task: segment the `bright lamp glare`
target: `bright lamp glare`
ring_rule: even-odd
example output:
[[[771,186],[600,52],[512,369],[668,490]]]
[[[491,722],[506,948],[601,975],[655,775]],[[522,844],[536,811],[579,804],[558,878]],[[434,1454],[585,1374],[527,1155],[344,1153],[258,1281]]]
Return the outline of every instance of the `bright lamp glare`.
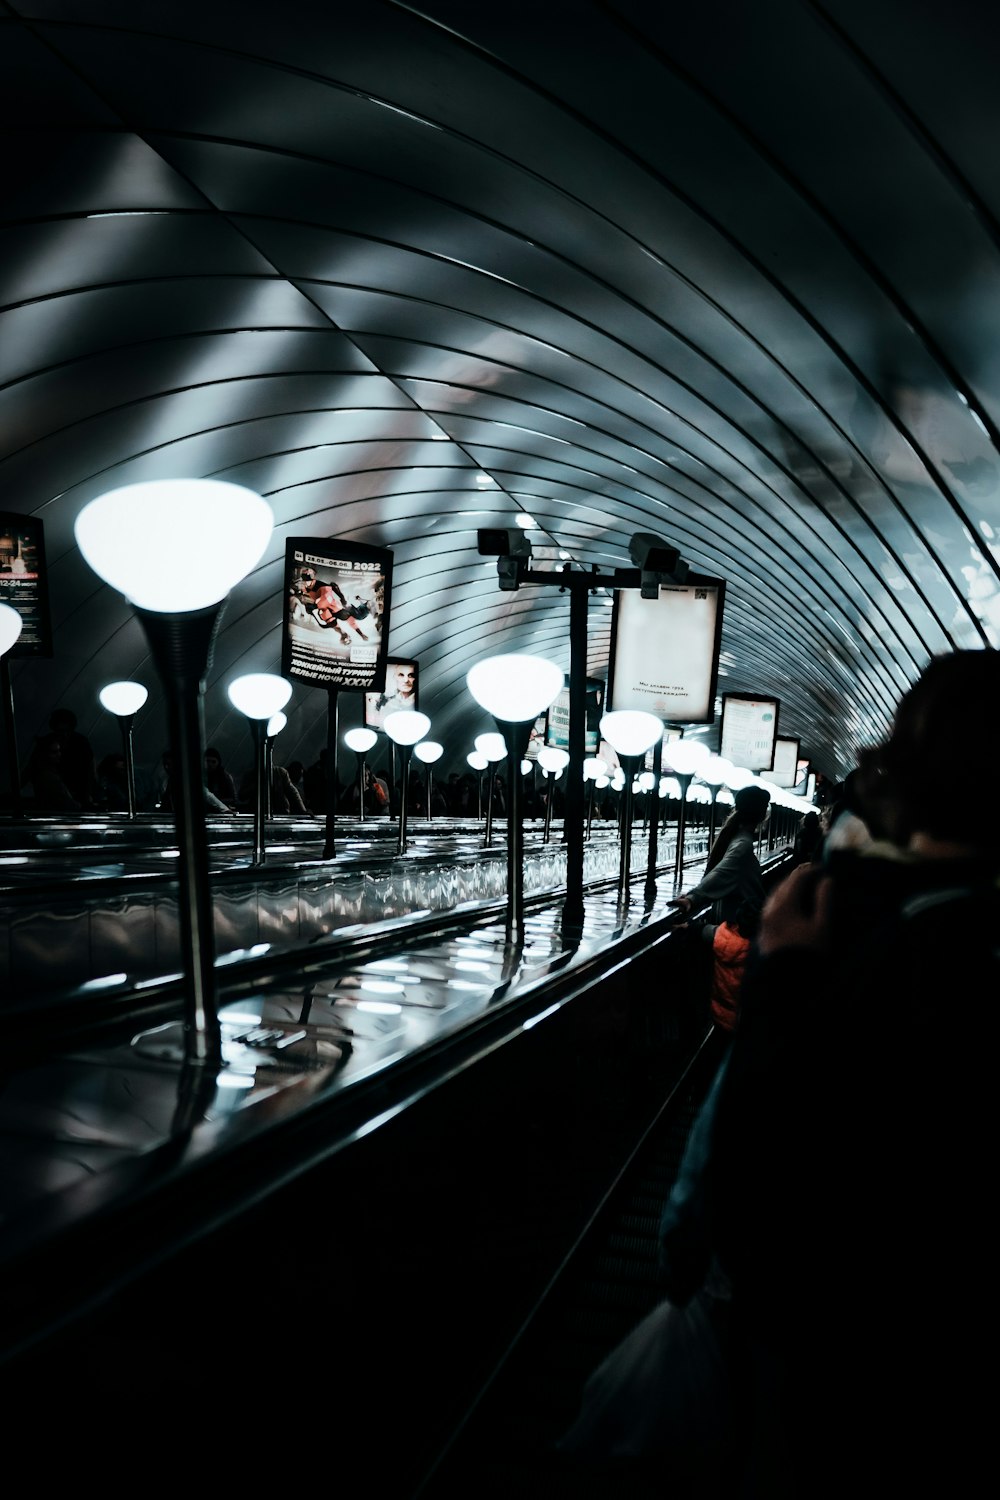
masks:
[[[562,669],[546,659],[532,655],[510,654],[492,657],[476,664],[468,671],[466,679],[469,691],[479,705],[501,722],[525,722],[537,718],[553,701],[563,687],[564,675]]]
[[[557,775],[565,768],[569,761],[569,754],[565,749],[551,746],[544,746],[539,749],[538,760],[544,769]]]
[[[4,654],[15,644],[21,633],[23,623],[21,615],[17,611],[7,604],[0,604],[0,655]]]
[[[360,754],[365,754],[374,746],[377,740],[377,734],[374,730],[367,728],[356,728],[344,732],[344,742],[349,749]]]
[[[699,774],[702,768],[707,766],[712,754],[703,742],[681,738],[666,744],[664,751],[664,757],[668,765],[679,775],[690,775]]]
[[[599,757],[587,757],[583,763],[583,772],[585,779],[591,779],[595,780],[605,772],[607,768],[605,761]]]
[[[620,755],[640,755],[652,747],[660,738],[663,732],[663,724],[657,716],[638,710],[621,710],[605,713],[600,722],[600,732]]]
[[[430,728],[431,721],[428,716],[418,711],[410,710],[397,710],[384,716],[382,727],[388,737],[401,746],[412,746],[425,736]]]
[[[198,610],[219,602],[249,573],[265,552],[273,530],[273,513],[264,499],[248,489],[223,481],[199,479],[149,481],[106,492],[85,506],[75,521],[75,536],[82,555],[96,574],[141,609],[169,614]]]
[[[497,762],[505,758],[507,754],[506,742],[502,734],[498,732],[489,732],[478,735],[475,740],[476,750],[483,755],[488,762]]]
[[[432,741],[424,741],[414,746],[414,753],[419,760],[426,764],[432,764],[439,760],[443,754],[443,747],[440,743]]]
[[[712,786],[720,786],[724,784],[728,775],[732,773],[734,768],[731,762],[715,754],[709,754],[708,758],[698,769],[697,773],[701,780]]]
[[[138,711],[147,701],[148,691],[144,685],[130,681],[118,681],[107,685],[99,692],[99,699],[103,707],[109,712],[120,717],[127,717]]]
[[[285,728],[287,723],[287,717],[284,713],[279,711],[271,716],[268,721],[266,733],[269,738],[273,738]]]
[[[280,711],[291,696],[292,684],[276,674],[250,673],[236,679],[228,685],[228,695],[234,706],[248,717],[257,720],[268,720]]]
[[[467,754],[466,758],[467,762],[472,769],[480,772],[485,770],[489,764],[487,757],[480,751],[476,750]]]

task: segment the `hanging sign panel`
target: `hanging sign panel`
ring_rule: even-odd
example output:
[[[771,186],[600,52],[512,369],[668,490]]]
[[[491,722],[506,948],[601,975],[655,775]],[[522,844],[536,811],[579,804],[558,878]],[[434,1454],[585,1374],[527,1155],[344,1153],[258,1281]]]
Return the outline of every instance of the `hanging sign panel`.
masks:
[[[329,689],[382,692],[385,686],[391,591],[392,553],[386,549],[329,538],[298,538],[287,539],[285,567],[285,604],[282,659],[282,674],[300,682]]]
[[[386,665],[385,682],[383,692],[365,692],[364,723],[366,727],[378,730],[382,728],[386,714],[400,710],[418,710],[419,670],[417,661],[388,657]]]
[[[545,745],[569,750],[570,688],[567,681],[546,713]],[[586,685],[585,756],[597,756],[600,740],[600,720],[603,714],[604,683],[597,679],[588,679]]]
[[[725,693],[722,698],[722,711],[719,755],[736,766],[755,772],[773,769],[777,724],[780,704],[778,699],[738,693]]]
[[[639,589],[623,589],[616,591],[612,622],[608,701],[613,710],[640,709],[673,723],[713,723],[725,586],[724,581],[690,574],[685,586],[661,585],[656,599],[642,599]]]
[[[21,635],[7,654],[12,658],[29,656],[52,657],[52,641],[42,521],[14,513],[0,513],[0,602],[9,605],[22,617]]]
[[[779,736],[775,740],[774,762],[771,770],[760,772],[761,778],[781,788],[791,790],[797,783],[800,740]]]

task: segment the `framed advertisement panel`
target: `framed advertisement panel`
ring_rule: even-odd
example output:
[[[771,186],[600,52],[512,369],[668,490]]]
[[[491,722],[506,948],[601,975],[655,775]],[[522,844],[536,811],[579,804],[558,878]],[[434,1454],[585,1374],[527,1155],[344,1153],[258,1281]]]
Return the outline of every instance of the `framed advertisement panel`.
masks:
[[[364,696],[364,726],[381,731],[385,714],[399,710],[417,710],[419,706],[419,664],[413,660],[389,657],[386,663],[385,683],[382,692],[366,692]]]
[[[755,772],[773,769],[780,701],[775,698],[733,692],[723,694],[719,754],[736,766]]]
[[[714,721],[725,585],[723,580],[690,574],[685,585],[661,585],[656,599],[643,599],[638,589],[616,590],[613,612],[607,704],[614,710],[641,709],[671,723],[710,724]]]
[[[387,549],[329,538],[292,537],[286,543],[282,663],[283,674],[296,681],[328,689],[381,692],[385,686],[391,594],[392,553]]]
[[[51,657],[53,653],[48,591],[48,581],[44,547],[43,523],[36,518],[12,513],[0,513],[0,602],[12,607],[21,617],[22,627],[20,636],[8,653],[9,657]]]
[[[544,743],[548,746],[569,750],[570,688],[567,680],[547,712]],[[586,685],[586,710],[584,755],[597,756],[600,739],[600,720],[603,714],[605,686],[600,679],[588,679]]]
[[[797,784],[798,774],[799,740],[778,735],[775,740],[775,746],[773,767],[768,771],[761,771],[761,778],[781,788],[790,790]]]

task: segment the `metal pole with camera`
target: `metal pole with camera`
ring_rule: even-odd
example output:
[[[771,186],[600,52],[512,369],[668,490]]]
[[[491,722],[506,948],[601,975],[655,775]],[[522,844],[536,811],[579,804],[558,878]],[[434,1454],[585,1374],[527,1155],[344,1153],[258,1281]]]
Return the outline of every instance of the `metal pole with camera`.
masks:
[[[586,738],[588,608],[590,595],[600,589],[639,588],[644,598],[656,598],[661,582],[684,583],[689,565],[680,558],[679,551],[654,534],[638,533],[630,539],[630,557],[635,566],[601,574],[595,565],[589,572],[566,563],[561,570],[549,573],[530,569],[532,551],[529,539],[521,528],[479,529],[477,537],[479,555],[496,557],[500,591],[515,591],[525,584],[555,588],[570,595],[569,668],[569,759],[564,818],[564,839],[566,846],[566,894],[562,928],[578,931],[584,915],[583,889],[585,809],[583,768]]]

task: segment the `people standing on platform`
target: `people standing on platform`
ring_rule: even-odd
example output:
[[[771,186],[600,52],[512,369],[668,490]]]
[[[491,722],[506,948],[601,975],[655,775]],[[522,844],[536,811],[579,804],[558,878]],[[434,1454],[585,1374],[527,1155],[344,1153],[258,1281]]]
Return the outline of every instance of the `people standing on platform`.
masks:
[[[792,849],[793,864],[795,867],[818,858],[823,844],[823,832],[821,828],[819,814],[815,811],[808,811],[803,816],[795,833]]]
[[[235,811],[239,801],[235,781],[223,764],[220,752],[211,746],[204,751],[205,783],[209,791],[229,810]]]
[[[713,963],[709,1010],[713,1024],[729,1035],[735,1028],[739,1012],[741,987],[750,958],[753,943],[759,930],[760,907],[751,900],[743,903],[733,918],[717,923],[707,923],[701,928],[702,938],[711,946]]]
[[[98,785],[102,808],[110,811],[127,811],[129,806],[127,772],[124,752],[116,751],[104,756],[98,766]]]
[[[744,903],[762,907],[765,893],[760,864],[754,847],[757,834],[768,815],[771,794],[763,786],[751,785],[735,791],[733,811],[719,832],[708,858],[702,879],[693,889],[667,902],[687,913],[709,901],[713,903],[712,919],[718,923],[733,919]]]
[[[72,796],[82,810],[93,810],[99,806],[99,794],[96,759],[89,739],[77,730],[77,715],[67,708],[56,708],[49,716],[49,730],[58,739],[61,749],[61,775]]]
[[[63,763],[63,745],[59,736],[51,732],[37,736],[22,775],[22,784],[31,787],[35,806],[39,811],[52,812],[78,813],[84,809],[67,784]]]
[[[859,1481],[897,1493],[972,1494],[992,1457],[992,1393],[981,1363],[996,1337],[988,1249],[994,1238],[995,1039],[1000,976],[1000,805],[994,797],[961,796],[943,771],[954,758],[956,728],[971,744],[990,741],[1000,692],[1000,652],[983,648],[936,657],[900,703],[886,744],[862,757],[857,782],[859,805],[883,837],[794,870],[766,903],[717,1102],[706,1179],[710,1241],[731,1281],[731,1371],[739,1392],[733,1495],[806,1497],[844,1494]]]
[[[306,815],[307,808],[287,768],[276,763],[271,767],[271,813],[286,815]]]

